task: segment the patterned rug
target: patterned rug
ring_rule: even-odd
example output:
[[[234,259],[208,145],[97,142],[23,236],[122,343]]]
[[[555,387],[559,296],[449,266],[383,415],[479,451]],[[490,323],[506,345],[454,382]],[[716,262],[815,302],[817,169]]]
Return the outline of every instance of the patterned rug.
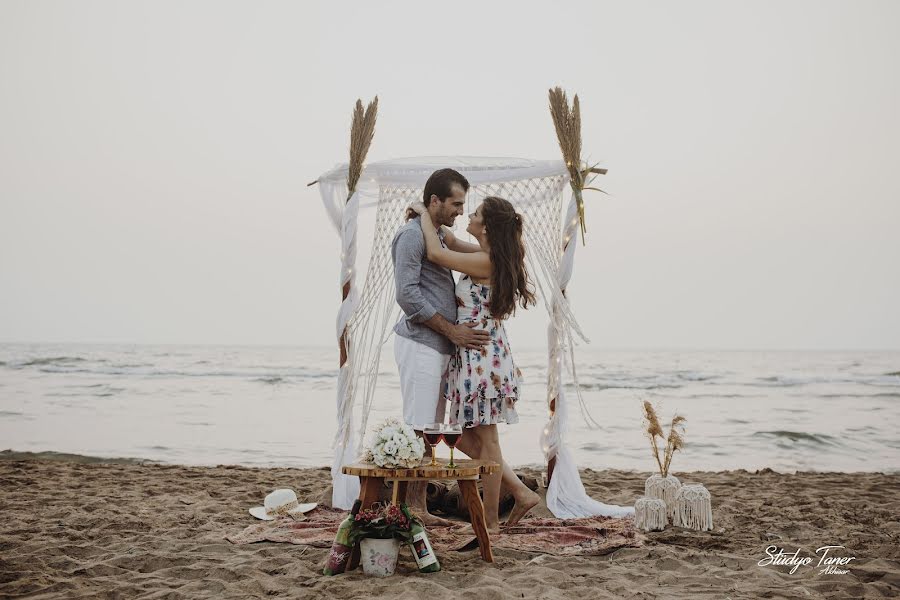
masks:
[[[491,537],[492,547],[543,554],[595,556],[604,555],[624,547],[640,547],[645,539],[634,527],[633,518],[590,517],[579,519],[549,519],[545,518],[525,519],[515,526],[502,528],[500,534]],[[325,508],[319,508],[306,515],[306,520],[298,521],[286,518],[252,524],[241,532],[224,538],[235,544],[246,544],[266,541],[305,545],[330,549],[339,523],[346,517],[347,512]],[[460,551],[477,549],[477,543],[468,524],[461,523],[450,527],[429,527],[428,532],[433,546],[439,551]]]

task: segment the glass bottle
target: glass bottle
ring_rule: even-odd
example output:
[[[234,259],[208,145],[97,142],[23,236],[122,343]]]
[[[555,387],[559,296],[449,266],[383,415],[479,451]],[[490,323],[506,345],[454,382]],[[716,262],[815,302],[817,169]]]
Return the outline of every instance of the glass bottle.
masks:
[[[340,524],[334,541],[323,571],[324,575],[335,575],[344,573],[350,560],[356,542],[353,532],[353,526],[355,518],[361,507],[361,500],[357,499],[354,504],[348,517]]]
[[[403,511],[410,520],[410,538],[409,545],[420,572],[429,573],[440,571],[441,567],[436,555],[431,545],[425,529],[418,520],[414,518],[408,508],[404,504]]]

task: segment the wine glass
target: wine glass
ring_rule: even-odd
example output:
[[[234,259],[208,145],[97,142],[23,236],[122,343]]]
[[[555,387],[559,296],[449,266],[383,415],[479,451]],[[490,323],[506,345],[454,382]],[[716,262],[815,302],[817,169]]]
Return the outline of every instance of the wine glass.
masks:
[[[462,435],[462,426],[458,424],[452,424],[443,426],[442,434],[443,440],[450,448],[450,462],[446,467],[455,468],[458,466],[454,463],[454,451],[455,447]]]
[[[424,426],[423,431],[423,436],[426,441],[431,447],[431,462],[428,466],[434,467],[438,466],[435,453],[436,447],[441,441],[442,437],[442,423],[432,423]]]

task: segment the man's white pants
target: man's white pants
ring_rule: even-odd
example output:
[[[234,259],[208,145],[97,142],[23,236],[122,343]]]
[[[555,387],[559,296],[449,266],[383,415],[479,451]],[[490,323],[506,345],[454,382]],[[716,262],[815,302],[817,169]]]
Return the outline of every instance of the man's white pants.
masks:
[[[444,422],[446,403],[443,397],[443,390],[450,356],[442,354],[430,347],[395,334],[394,353],[399,371],[404,421],[417,430],[422,430],[425,425]]]

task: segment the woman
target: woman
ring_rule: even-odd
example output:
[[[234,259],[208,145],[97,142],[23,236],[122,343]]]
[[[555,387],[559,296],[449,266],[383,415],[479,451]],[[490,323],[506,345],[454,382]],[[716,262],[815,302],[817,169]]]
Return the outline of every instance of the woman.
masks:
[[[513,361],[503,320],[513,315],[518,304],[525,308],[536,303],[524,262],[523,219],[506,199],[488,196],[471,216],[466,230],[478,241],[477,245],[458,242],[448,244],[464,251],[452,251],[442,245],[433,222],[423,203],[418,203],[412,208],[420,214],[428,261],[462,273],[457,285],[458,323],[477,323],[474,327],[487,330],[492,338],[486,348],[475,350],[459,347],[450,359],[448,378],[444,395],[450,406],[450,424],[463,424],[463,435],[456,447],[471,457],[502,464],[502,472],[483,476],[483,483],[486,525],[491,532],[499,532],[499,503],[501,483],[516,501],[506,524],[516,524],[539,500],[539,496],[523,484],[502,458],[496,423],[505,422],[509,424],[518,422],[515,405],[518,398],[520,373]],[[445,237],[453,235],[445,230]]]

